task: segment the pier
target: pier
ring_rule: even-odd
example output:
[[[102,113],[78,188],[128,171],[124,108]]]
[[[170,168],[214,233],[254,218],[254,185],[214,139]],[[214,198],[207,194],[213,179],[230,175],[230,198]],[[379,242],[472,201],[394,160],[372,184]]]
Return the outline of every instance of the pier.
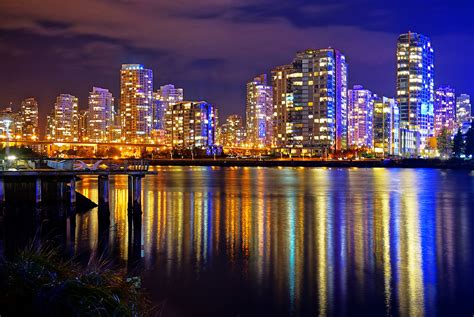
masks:
[[[141,187],[142,179],[148,174],[156,174],[149,171],[149,164],[147,160],[136,160],[131,160],[29,160],[22,162],[9,163],[9,166],[2,165],[4,170],[0,171],[0,205],[5,206],[9,199],[6,190],[6,185],[13,183],[33,183],[35,191],[34,199],[37,208],[40,209],[44,199],[44,193],[45,183],[56,183],[57,191],[57,201],[68,202],[73,210],[77,202],[76,183],[80,179],[80,176],[89,175],[93,175],[98,177],[98,198],[99,211],[102,213],[109,213],[109,177],[113,175],[128,175],[128,180],[129,214],[141,215]],[[67,197],[67,186],[69,186],[69,196]],[[21,166],[22,168],[15,168]]]

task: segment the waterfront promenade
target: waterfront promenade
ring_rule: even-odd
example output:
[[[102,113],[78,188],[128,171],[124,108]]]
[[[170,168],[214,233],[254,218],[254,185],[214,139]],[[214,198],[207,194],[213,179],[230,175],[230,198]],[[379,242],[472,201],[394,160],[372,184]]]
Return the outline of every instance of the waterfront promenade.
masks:
[[[351,160],[334,160],[304,159],[300,158],[294,159],[275,159],[271,158],[259,159],[238,159],[234,158],[202,159],[203,158],[195,159],[183,158],[185,159],[164,159],[150,160],[150,165],[157,166],[218,166],[229,167],[233,166],[252,167],[319,167],[342,168],[349,168],[353,167],[362,168],[426,168],[449,169],[461,169],[474,170],[474,161],[456,160],[422,159],[381,160],[377,159]]]

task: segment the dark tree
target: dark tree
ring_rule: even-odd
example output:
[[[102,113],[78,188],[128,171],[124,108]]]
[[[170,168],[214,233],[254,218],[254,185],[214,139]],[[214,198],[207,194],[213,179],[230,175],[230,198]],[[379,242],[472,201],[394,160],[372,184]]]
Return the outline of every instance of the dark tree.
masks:
[[[10,155],[14,155],[19,158],[36,158],[41,156],[41,155],[30,148],[22,146],[21,147],[11,146],[9,150]],[[5,147],[1,149],[0,150],[0,157],[5,157],[6,153],[6,149]]]
[[[459,158],[462,154],[464,150],[464,145],[462,132],[459,128],[453,140],[453,156],[457,158]]]
[[[474,129],[471,127],[466,134],[465,153],[466,157],[471,156],[471,155],[474,156]]]
[[[449,157],[450,152],[452,147],[450,134],[448,130],[446,128],[442,128],[442,129],[436,139],[437,139],[437,146],[440,156],[443,158]]]

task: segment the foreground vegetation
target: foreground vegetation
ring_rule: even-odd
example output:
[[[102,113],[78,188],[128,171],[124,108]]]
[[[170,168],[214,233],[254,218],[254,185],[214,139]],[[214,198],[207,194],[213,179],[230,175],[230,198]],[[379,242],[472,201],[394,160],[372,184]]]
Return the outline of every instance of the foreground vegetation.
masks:
[[[2,260],[0,264],[0,316],[142,316],[148,313],[149,304],[139,287],[132,281],[127,281],[124,275],[112,271],[103,264],[89,264],[86,269],[71,261],[61,260],[57,252],[52,249],[43,248],[39,249],[29,248],[10,260]]]

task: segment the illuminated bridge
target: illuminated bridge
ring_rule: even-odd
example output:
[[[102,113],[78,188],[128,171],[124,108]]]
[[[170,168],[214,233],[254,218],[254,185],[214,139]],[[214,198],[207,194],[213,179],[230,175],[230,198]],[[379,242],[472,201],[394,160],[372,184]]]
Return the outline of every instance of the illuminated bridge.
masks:
[[[99,146],[114,147],[129,147],[152,148],[161,148],[168,147],[164,144],[144,143],[128,143],[106,142],[91,142],[83,141],[67,142],[63,142],[47,140],[40,140],[36,141],[32,140],[25,140],[11,139],[8,141],[5,139],[0,141],[0,143],[5,147],[7,143],[11,146],[20,145],[29,145],[46,146],[50,145],[61,146],[78,146],[95,147]]]
[[[32,140],[28,140],[10,139],[8,142],[6,139],[2,139],[0,142],[4,148],[7,144],[10,146],[37,146],[50,147],[55,146],[60,147],[64,146],[77,147],[92,147],[96,150],[99,146],[104,147],[118,147],[139,148],[144,149],[148,148],[161,149],[168,149],[172,148],[168,145],[159,143],[129,143],[125,142],[121,143],[115,142],[89,142],[85,141],[65,142],[46,140],[40,140],[36,141]],[[251,152],[255,154],[259,153],[263,153],[268,151],[268,149],[262,148],[243,147],[224,147],[224,149],[228,151],[242,152]]]

